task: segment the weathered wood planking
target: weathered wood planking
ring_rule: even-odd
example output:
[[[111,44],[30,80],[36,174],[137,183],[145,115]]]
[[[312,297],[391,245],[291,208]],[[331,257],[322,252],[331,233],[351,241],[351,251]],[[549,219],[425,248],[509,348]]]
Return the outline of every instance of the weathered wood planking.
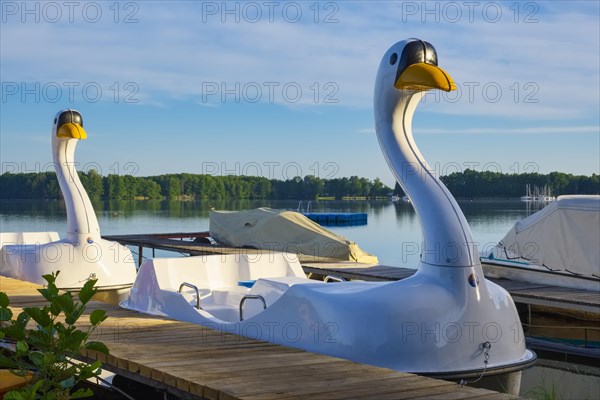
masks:
[[[135,379],[193,397],[219,400],[242,399],[252,400],[283,399],[343,399],[362,398],[393,399],[429,398],[436,399],[508,399],[510,396],[486,390],[460,386],[453,383],[361,364],[250,339],[200,326],[142,314],[98,302],[91,302],[82,321],[95,309],[106,309],[109,317],[99,328],[92,339],[104,341],[110,349],[109,356],[86,350],[81,355],[87,359],[99,359],[107,368]],[[37,291],[37,285],[0,276],[0,290],[8,294],[15,311],[27,306],[38,306],[44,303]]]

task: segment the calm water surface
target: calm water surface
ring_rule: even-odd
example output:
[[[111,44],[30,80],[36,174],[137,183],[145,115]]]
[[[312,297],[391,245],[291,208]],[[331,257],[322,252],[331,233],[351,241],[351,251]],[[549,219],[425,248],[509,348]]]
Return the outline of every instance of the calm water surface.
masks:
[[[221,210],[240,210],[261,207],[270,207],[280,209],[297,210],[299,201],[214,201],[192,202],[168,201],[111,201],[94,203],[103,235],[118,234],[180,232],[192,232],[207,231],[209,227],[209,211],[211,207]],[[381,264],[413,268],[417,266],[421,243],[421,228],[417,217],[411,205],[403,202],[393,203],[386,201],[326,201],[311,203],[311,212],[368,212],[368,225],[327,228],[358,243],[362,249],[378,256]],[[587,399],[600,398],[600,369],[573,364],[542,360],[537,366],[527,371],[523,375],[522,393],[535,398],[542,398]],[[517,221],[536,211],[520,201],[464,201],[459,203],[471,227],[475,240],[482,250],[495,245]],[[66,228],[66,215],[63,203],[58,201],[0,201],[0,231],[57,231],[63,238]],[[173,253],[157,252],[157,257]]]
[[[385,201],[327,201],[311,203],[310,212],[357,212],[368,213],[368,224],[363,226],[328,227],[329,229],[358,243],[361,248],[378,256],[381,264],[412,268],[416,267],[421,246],[421,228],[417,217],[411,205],[403,202],[393,203]],[[108,201],[94,203],[103,235],[120,234],[206,231],[209,227],[209,210],[212,206],[219,210],[239,210],[260,207],[270,207],[280,209],[297,210],[299,201],[243,201],[217,202],[213,201],[197,202],[163,201]],[[465,201],[460,203],[480,248],[489,248],[499,241],[516,221],[526,216],[531,212],[520,202]],[[66,215],[63,203],[58,201],[0,201],[0,231],[56,231],[63,237],[66,232]]]

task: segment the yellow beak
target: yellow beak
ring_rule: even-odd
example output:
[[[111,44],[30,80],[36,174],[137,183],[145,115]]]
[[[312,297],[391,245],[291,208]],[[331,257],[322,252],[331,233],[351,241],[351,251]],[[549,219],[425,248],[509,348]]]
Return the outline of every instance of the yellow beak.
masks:
[[[71,138],[78,139],[82,140],[87,138],[87,134],[82,126],[76,123],[68,123],[61,125],[57,132],[57,137],[64,138]]]
[[[394,86],[398,89],[424,91],[424,90],[437,89],[443,90],[448,92],[456,89],[456,85],[450,76],[442,69],[434,65],[423,63],[416,63],[407,67],[398,78]]]

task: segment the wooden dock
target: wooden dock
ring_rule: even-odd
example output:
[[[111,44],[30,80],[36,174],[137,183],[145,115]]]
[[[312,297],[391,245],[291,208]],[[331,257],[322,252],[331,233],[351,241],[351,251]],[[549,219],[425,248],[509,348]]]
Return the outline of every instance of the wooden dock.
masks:
[[[184,399],[210,399],[219,400],[242,399],[250,400],[269,399],[412,399],[417,398],[440,399],[477,399],[486,400],[515,398],[487,390],[460,386],[454,383],[366,365],[250,339],[233,334],[217,331],[201,326],[147,315],[97,302],[89,302],[86,315],[95,309],[105,309],[110,317],[101,324],[93,339],[103,341],[110,348],[110,355],[106,356],[92,351],[81,353],[84,360],[101,360],[105,369],[162,390]],[[14,311],[30,306],[41,306],[44,302],[37,285],[0,276],[0,290],[7,293]]]

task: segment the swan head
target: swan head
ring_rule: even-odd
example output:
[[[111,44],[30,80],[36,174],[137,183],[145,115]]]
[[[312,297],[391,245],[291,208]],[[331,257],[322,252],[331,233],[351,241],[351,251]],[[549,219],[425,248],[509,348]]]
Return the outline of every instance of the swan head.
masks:
[[[425,41],[417,39],[409,39],[394,44],[384,55],[381,62],[378,75],[378,81],[390,90],[394,88],[400,91],[424,91],[432,89],[437,89],[449,92],[456,89],[456,85],[448,73],[438,66],[438,57],[435,48],[429,43]]]
[[[382,58],[377,75],[375,87],[375,110],[379,120],[391,115],[398,102],[408,98],[419,92],[424,92],[431,89],[437,89],[449,92],[457,89],[456,85],[448,73],[438,66],[438,57],[435,48],[428,42],[414,38],[398,42],[389,48]]]
[[[83,120],[81,115],[78,111],[70,109],[64,110],[57,113],[54,119],[53,126],[53,136],[58,139],[66,139],[64,140],[74,139],[83,140],[87,138],[87,134],[83,127]]]

